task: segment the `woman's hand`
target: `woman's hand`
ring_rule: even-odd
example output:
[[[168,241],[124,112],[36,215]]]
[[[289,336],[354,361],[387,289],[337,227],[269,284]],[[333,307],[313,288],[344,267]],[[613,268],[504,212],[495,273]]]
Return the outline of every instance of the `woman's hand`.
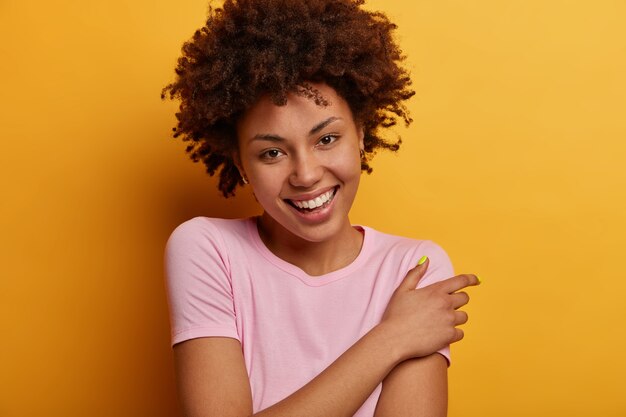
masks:
[[[447,345],[462,339],[464,335],[462,330],[455,327],[467,322],[468,318],[467,313],[457,310],[469,302],[469,296],[464,292],[456,292],[466,287],[481,283],[475,275],[465,274],[456,276],[419,289],[416,286],[427,270],[429,262],[427,258],[423,264],[417,266],[408,272],[405,278],[394,292],[389,302],[380,324],[385,328],[391,338],[391,342],[399,349],[398,354],[401,360],[426,356],[435,352]]]

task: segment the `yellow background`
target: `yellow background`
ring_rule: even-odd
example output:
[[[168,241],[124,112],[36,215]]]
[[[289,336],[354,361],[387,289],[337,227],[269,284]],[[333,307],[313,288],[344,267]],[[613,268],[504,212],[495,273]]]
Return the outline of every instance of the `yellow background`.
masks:
[[[450,417],[529,416],[626,416],[625,376],[626,372],[626,279],[621,265],[626,249],[626,2],[619,0],[377,1],[369,7],[386,10],[399,25],[398,37],[407,55],[417,94],[410,104],[415,123],[409,130],[398,130],[406,143],[398,155],[382,154],[374,161],[375,174],[364,178],[352,215],[353,222],[367,224],[384,231],[437,241],[447,250],[458,272],[478,272],[486,282],[472,291],[466,340],[453,347],[450,388]],[[165,240],[175,225],[195,215],[244,216],[259,211],[248,191],[234,200],[223,201],[201,166],[188,161],[181,144],[170,138],[176,104],[159,100],[160,88],[173,79],[173,70],[181,45],[206,18],[206,1],[73,1],[37,2],[2,0],[0,4],[1,147],[0,416],[177,416],[161,259]]]

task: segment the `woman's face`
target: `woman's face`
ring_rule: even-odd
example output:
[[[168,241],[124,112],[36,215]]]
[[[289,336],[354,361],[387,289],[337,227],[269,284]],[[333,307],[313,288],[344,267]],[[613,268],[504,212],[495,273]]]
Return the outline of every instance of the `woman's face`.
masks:
[[[312,99],[293,94],[288,95],[287,104],[283,106],[276,106],[269,97],[261,97],[242,117],[237,126],[240,168],[247,177],[257,199],[264,209],[263,227],[271,237],[284,236],[285,231],[296,237],[312,242],[320,242],[335,238],[352,229],[348,219],[348,213],[355,197],[361,173],[360,151],[363,147],[363,130],[356,125],[348,104],[330,87],[324,84],[313,85],[328,102],[328,106],[318,106]]]

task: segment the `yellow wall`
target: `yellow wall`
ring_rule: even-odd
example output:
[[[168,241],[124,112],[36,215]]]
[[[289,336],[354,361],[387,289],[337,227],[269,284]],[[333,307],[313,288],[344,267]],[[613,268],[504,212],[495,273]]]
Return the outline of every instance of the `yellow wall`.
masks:
[[[507,1],[374,1],[370,7],[385,9],[400,26],[398,36],[407,54],[418,94],[410,104],[415,123],[404,135],[406,145],[398,155],[379,155],[373,175],[365,178],[351,218],[385,231],[435,240],[449,252],[457,271],[479,272],[486,282],[474,290],[466,339],[452,349],[450,417],[551,416],[626,416],[623,376],[626,372],[626,281],[620,260],[626,251],[626,3],[620,1],[511,0]],[[0,416],[177,416],[161,263],[164,241],[175,225],[195,215],[240,216],[257,212],[249,193],[224,203],[201,167],[188,162],[181,144],[169,139],[175,105],[159,101],[160,88],[171,80],[180,46],[205,19],[206,1],[77,1],[34,2],[7,0],[0,2],[1,168]]]

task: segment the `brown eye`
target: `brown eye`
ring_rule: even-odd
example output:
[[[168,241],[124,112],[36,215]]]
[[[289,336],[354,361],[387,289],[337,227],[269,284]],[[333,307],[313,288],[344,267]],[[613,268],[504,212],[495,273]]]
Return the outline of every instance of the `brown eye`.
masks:
[[[261,156],[264,159],[275,159],[281,156],[283,152],[277,149],[269,149],[262,153]]]
[[[336,140],[337,140],[337,137],[333,135],[325,135],[319,140],[319,144],[324,145],[328,145],[332,143]]]

